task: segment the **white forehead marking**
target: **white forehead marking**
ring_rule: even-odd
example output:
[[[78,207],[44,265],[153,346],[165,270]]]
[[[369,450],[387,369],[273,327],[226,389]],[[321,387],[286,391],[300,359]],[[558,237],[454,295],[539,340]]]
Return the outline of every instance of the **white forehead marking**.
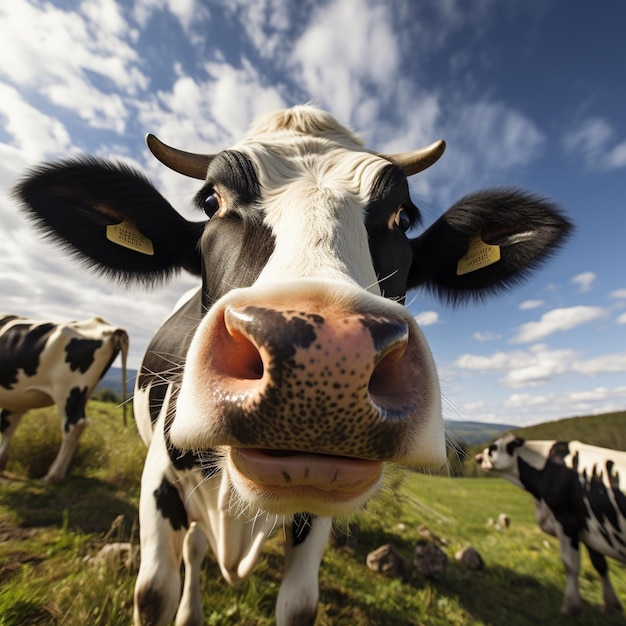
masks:
[[[309,123],[318,136],[276,128],[276,120],[271,116],[255,125],[246,140],[234,148],[248,155],[257,166],[265,219],[275,236],[277,246],[256,283],[305,277],[346,280],[381,295],[370,254],[365,223],[366,209],[375,180],[388,163],[376,155],[364,150],[358,138],[329,118],[329,127],[323,127],[325,113],[316,110],[305,109],[313,114],[300,120],[300,124]]]

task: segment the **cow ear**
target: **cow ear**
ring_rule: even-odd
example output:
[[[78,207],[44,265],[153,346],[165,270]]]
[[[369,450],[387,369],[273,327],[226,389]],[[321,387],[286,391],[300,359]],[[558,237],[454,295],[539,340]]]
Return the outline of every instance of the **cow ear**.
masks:
[[[523,280],[534,269],[558,250],[573,228],[555,204],[519,190],[493,189],[466,196],[454,205],[418,238],[412,240],[413,258],[408,284],[409,288],[425,286],[452,303],[482,298],[496,291],[508,288]]]
[[[82,158],[41,166],[33,170],[13,189],[13,195],[21,204],[27,215],[45,236],[52,238],[89,266],[111,277],[127,282],[155,283],[166,279],[182,268],[199,275],[201,268],[198,243],[205,224],[189,222],[177,213],[142,174],[122,164],[87,158]]]

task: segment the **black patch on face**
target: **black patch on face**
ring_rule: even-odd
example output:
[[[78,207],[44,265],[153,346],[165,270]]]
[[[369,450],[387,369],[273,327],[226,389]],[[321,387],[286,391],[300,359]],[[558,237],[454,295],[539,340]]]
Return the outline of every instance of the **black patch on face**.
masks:
[[[78,370],[82,373],[86,373],[93,363],[95,358],[95,353],[103,344],[102,340],[79,339],[73,338],[68,343],[65,349],[66,355],[66,361],[69,365],[72,371]]]
[[[408,275],[412,264],[412,250],[409,240],[401,228],[393,223],[393,216],[402,207],[412,226],[420,222],[420,212],[410,199],[407,181],[402,171],[394,165],[390,165],[382,170],[372,188],[371,199],[366,210],[366,223],[371,257],[383,296],[403,301],[407,288]]]
[[[312,528],[313,516],[308,513],[298,513],[293,516],[292,527],[292,534],[293,548],[305,542]]]
[[[87,399],[88,388],[86,387],[81,388],[73,386],[66,401],[65,410],[67,418],[64,427],[65,431],[68,432],[70,425],[74,425],[81,419],[85,417],[85,410]]]
[[[221,153],[215,157],[208,168],[207,181],[195,198],[195,204],[203,210],[207,198],[217,192],[222,197],[222,206],[218,214],[212,217],[206,225],[200,244],[202,263],[203,295],[202,305],[207,311],[214,302],[233,289],[251,286],[265,266],[274,249],[274,237],[271,231],[263,222],[263,213],[260,207],[261,189],[256,169],[251,160],[241,152],[229,150]]]
[[[256,169],[251,160],[241,152],[233,150],[227,150],[220,153],[211,161],[207,173],[207,182],[195,198],[195,203],[200,209],[204,209],[204,202],[208,193],[216,189],[228,197],[229,204],[238,207],[258,202],[261,194],[261,190]]]
[[[9,389],[17,382],[17,374],[20,369],[28,376],[33,376],[37,373],[40,357],[51,335],[56,328],[56,324],[48,323],[36,325],[25,323],[14,325],[4,333],[0,335],[0,386]]]
[[[523,438],[516,437],[516,438],[511,441],[506,445],[506,449],[507,453],[511,456],[513,456],[516,448],[523,446],[524,442]]]
[[[155,500],[156,507],[160,512],[163,518],[168,520],[175,531],[188,528],[189,524],[186,510],[178,492],[172,484],[164,478],[159,487],[153,493]]]

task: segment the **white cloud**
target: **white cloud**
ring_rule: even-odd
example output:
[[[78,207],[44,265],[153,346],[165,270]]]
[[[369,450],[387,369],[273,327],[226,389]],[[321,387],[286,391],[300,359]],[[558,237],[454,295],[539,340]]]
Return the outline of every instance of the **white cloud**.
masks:
[[[472,142],[472,146],[480,152],[466,157],[479,161],[483,168],[497,171],[526,164],[536,157],[545,139],[538,127],[528,118],[521,113],[508,107],[501,102],[483,101],[468,104],[458,111],[457,127],[462,143]]]
[[[554,416],[567,417],[607,413],[623,409],[626,398],[626,386],[611,387],[598,387],[583,391],[574,391],[552,392],[544,394],[519,393],[511,395],[503,402],[499,417],[501,421],[525,425],[554,419]]]
[[[128,96],[133,96],[148,86],[148,79],[139,68],[141,61],[136,51],[127,40],[133,33],[122,17],[119,5],[112,0],[104,0],[97,4],[86,2],[80,6],[78,11],[64,11],[48,2],[40,6],[21,0],[3,4],[0,10],[0,57],[12,61],[0,64],[0,74],[11,83],[26,91],[34,89],[40,95],[46,96],[51,103],[68,109],[98,128],[110,128],[122,133],[127,112],[121,104],[120,94],[113,93],[116,89]],[[114,84],[115,89],[98,88],[94,76]]]
[[[261,57],[282,61],[285,54],[285,42],[289,28],[298,26],[294,21],[291,14],[294,10],[296,4],[288,0],[257,0],[253,2],[246,0],[224,0],[222,4],[225,10],[232,16],[237,16],[240,25],[244,29],[252,43]],[[303,3],[298,3],[300,11],[304,8]]]
[[[580,274],[579,274],[571,279],[572,283],[578,286],[580,293],[584,293],[590,291],[597,277],[595,273],[591,272],[585,272]]]
[[[544,301],[540,300],[526,300],[519,305],[519,309],[522,310],[530,310],[541,307],[544,305]]]
[[[418,314],[415,318],[416,322],[422,327],[430,326],[439,323],[439,316],[437,312],[433,311],[425,311]]]
[[[135,18],[140,25],[145,27],[147,22],[154,12],[165,10],[169,11],[180,23],[183,28],[188,31],[203,9],[200,3],[195,0],[137,0],[134,5],[133,12]]]
[[[526,323],[519,327],[517,335],[511,339],[511,343],[526,343],[538,341],[556,332],[570,330],[591,321],[599,319],[606,315],[605,311],[602,307],[587,306],[573,306],[573,307],[554,309],[542,315],[539,321]]]
[[[626,140],[615,144],[615,130],[612,125],[603,118],[595,117],[583,120],[578,127],[571,130],[563,137],[562,144],[565,151],[578,158],[582,157],[589,169],[617,169],[626,167]]]
[[[599,375],[626,372],[626,353],[614,353],[585,359],[571,349],[551,350],[544,344],[536,344],[528,350],[519,350],[507,352],[499,351],[489,355],[478,355],[464,354],[457,358],[454,365],[461,369],[473,371],[503,373],[503,377],[498,382],[505,387],[531,387],[544,384],[558,376],[566,374],[580,374],[587,377],[594,377]]]
[[[23,161],[34,163],[40,161],[53,154],[67,151],[71,145],[71,141],[68,131],[61,122],[43,113],[38,109],[30,105],[15,88],[0,82],[0,119],[4,119],[3,127],[10,136],[13,145],[17,150]],[[14,154],[11,159],[7,161],[7,167],[14,161]]]
[[[622,289],[619,289],[612,291],[609,295],[610,298],[619,299],[626,299],[626,288]]]
[[[606,166],[610,169],[618,169],[626,167],[626,141],[622,141],[622,142],[614,146],[607,154],[605,158],[605,162]]]
[[[495,341],[501,338],[501,335],[496,333],[490,332],[483,332],[477,331],[472,335],[475,340],[481,342]]]
[[[622,313],[616,320],[618,324],[626,324],[626,313]]]
[[[335,0],[316,9],[307,28],[295,45],[291,57],[294,68],[293,72],[309,98],[318,100],[332,111],[344,124],[351,124],[353,119],[359,120],[359,108],[369,108],[368,117],[389,99],[391,93],[396,93],[399,59],[398,39],[393,28],[393,14],[386,5],[373,1],[359,2],[352,0]]]

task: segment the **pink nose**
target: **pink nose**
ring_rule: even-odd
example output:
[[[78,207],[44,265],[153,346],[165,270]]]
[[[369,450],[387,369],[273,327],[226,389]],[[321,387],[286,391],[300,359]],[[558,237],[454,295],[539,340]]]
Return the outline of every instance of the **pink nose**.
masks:
[[[407,420],[420,404],[414,350],[408,349],[411,342],[409,324],[404,320],[368,314],[312,314],[296,310],[280,310],[258,306],[232,306],[227,306],[211,331],[213,337],[206,370],[212,388],[213,413],[218,412],[230,439],[223,444],[278,450],[312,452],[383,460],[392,458],[405,431]]]

